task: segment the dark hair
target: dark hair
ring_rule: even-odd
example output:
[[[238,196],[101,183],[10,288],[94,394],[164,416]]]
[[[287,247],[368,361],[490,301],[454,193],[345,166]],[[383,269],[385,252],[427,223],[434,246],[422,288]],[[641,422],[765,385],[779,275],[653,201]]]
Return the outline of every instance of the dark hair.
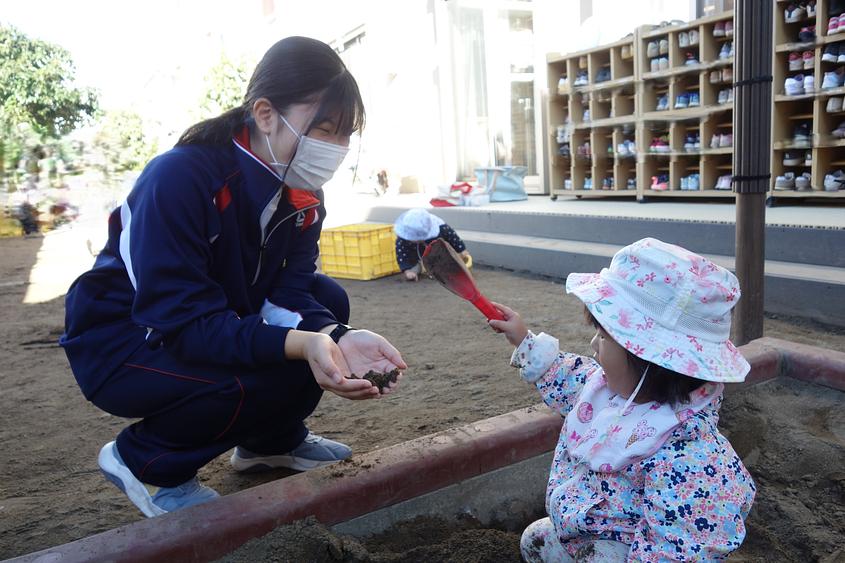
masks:
[[[705,381],[682,374],[641,358],[637,356],[630,351],[626,350],[628,364],[640,375],[648,368],[648,373],[638,395],[649,400],[667,404],[671,406],[689,402],[691,393],[706,383]],[[585,305],[583,314],[588,323],[601,330],[607,332]]]
[[[319,124],[329,119],[334,120],[335,132],[347,135],[362,129],[365,121],[364,106],[356,81],[338,55],[329,45],[314,39],[303,37],[289,37],[279,41],[268,50],[256,67],[248,85],[243,104],[216,117],[191,125],[181,136],[176,145],[204,144],[209,145],[226,145],[246,122],[253,104],[260,98],[267,98],[277,111],[283,111],[292,104],[320,102],[319,108],[311,124]]]

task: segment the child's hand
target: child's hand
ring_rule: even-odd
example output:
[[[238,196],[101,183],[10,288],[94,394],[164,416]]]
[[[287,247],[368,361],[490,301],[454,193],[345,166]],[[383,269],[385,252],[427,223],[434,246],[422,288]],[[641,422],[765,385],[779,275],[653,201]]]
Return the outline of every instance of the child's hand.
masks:
[[[418,281],[418,274],[415,272],[411,270],[405,270],[404,273],[405,279],[408,281]]]
[[[509,343],[516,347],[523,341],[528,332],[527,328],[519,314],[511,309],[501,304],[493,302],[492,304],[503,314],[506,320],[490,320],[489,323],[492,328],[498,332],[504,333]]]

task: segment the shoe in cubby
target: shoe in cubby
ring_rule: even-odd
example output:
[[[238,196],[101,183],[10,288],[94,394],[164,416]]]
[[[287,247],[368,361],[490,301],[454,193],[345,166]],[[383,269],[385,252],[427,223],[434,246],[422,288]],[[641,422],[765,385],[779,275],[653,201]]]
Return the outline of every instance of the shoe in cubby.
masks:
[[[699,33],[697,29],[693,29],[688,31],[688,38],[689,46],[695,46],[699,44]]]
[[[801,122],[795,125],[792,142],[795,147],[807,147],[811,146],[812,136],[812,127],[810,122],[804,121],[806,122]]]
[[[788,67],[790,71],[798,71],[802,70],[803,66],[803,60],[800,52],[791,52],[788,57]]]
[[[611,80],[611,71],[609,67],[601,67],[597,72],[593,83],[599,83],[609,81]]]
[[[807,17],[806,7],[794,3],[788,5],[784,12],[784,19],[785,23],[796,23],[803,20]]]
[[[649,152],[657,154],[665,154],[671,152],[671,147],[669,144],[667,135],[662,135],[654,138],[651,143],[649,147]]]
[[[841,18],[841,14],[838,16],[830,16],[828,21],[827,32],[826,36],[830,36],[845,32],[845,19]]]
[[[805,172],[795,177],[795,189],[798,191],[812,191],[812,183],[811,185],[812,178],[810,172]]]
[[[815,65],[815,55],[814,51],[807,50],[802,53],[803,70],[812,70]]]
[[[803,89],[806,94],[810,94],[815,92],[815,86],[814,77],[811,73],[803,76]]]
[[[835,70],[824,73],[821,89],[823,90],[828,89],[839,88],[845,85],[845,67],[840,67]]]
[[[779,191],[795,190],[795,172],[787,172],[782,175],[776,177],[774,186],[774,190]]]
[[[801,28],[798,34],[798,41],[802,43],[810,43],[816,41],[816,27],[813,25]]]
[[[694,53],[690,51],[685,53],[685,58],[684,65],[687,66],[697,65],[701,63],[700,62]]]
[[[693,107],[700,107],[701,103],[700,102],[700,96],[698,92],[689,92],[689,98],[688,107],[692,108]]]
[[[714,25],[713,32],[713,37],[726,37],[725,28],[725,21],[719,21]]]
[[[840,53],[840,43],[833,43],[826,46],[822,55],[821,60],[824,62],[837,63]],[[792,54],[790,54],[790,70],[793,70],[792,65],[792,60],[791,58]]]
[[[720,175],[717,180],[716,184],[714,187],[715,190],[719,190],[726,191],[731,190],[731,184],[732,176],[728,174],[729,175]]]
[[[845,184],[845,173],[841,170],[837,170],[825,175],[823,185],[824,191],[832,192],[841,190]]]
[[[842,99],[838,96],[832,96],[827,99],[827,103],[824,108],[827,113],[838,113],[842,111]]]
[[[794,151],[788,151],[784,153],[783,160],[783,164],[786,166],[802,166],[804,163],[804,154],[800,152]]]
[[[669,178],[667,174],[659,174],[655,176],[652,176],[652,180],[650,188],[656,191],[665,191],[669,189]]]

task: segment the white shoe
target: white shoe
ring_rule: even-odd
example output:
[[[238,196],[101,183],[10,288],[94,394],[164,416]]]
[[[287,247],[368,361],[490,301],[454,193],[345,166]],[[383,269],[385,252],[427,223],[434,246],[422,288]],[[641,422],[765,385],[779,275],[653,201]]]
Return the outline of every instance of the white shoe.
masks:
[[[775,183],[774,190],[793,190],[795,187],[795,174],[792,172],[788,172],[781,176],[777,176]]]
[[[814,76],[812,74],[804,76],[803,84],[804,92],[808,94],[815,92],[814,80]]]
[[[801,175],[795,178],[795,188],[799,191],[811,191],[811,177],[809,173],[806,172]]]
[[[835,176],[831,174],[827,174],[824,179],[824,187],[825,191],[839,191],[842,184]]]
[[[784,83],[785,87],[784,91],[786,95],[793,96],[800,95],[804,94],[803,80],[803,76],[799,76],[787,78]]]

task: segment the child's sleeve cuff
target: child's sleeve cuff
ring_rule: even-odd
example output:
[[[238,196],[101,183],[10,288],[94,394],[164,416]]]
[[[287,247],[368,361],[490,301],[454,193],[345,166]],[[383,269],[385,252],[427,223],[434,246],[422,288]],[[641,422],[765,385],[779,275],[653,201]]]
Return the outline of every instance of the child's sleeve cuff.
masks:
[[[559,340],[543,332],[535,336],[530,330],[525,338],[514,351],[511,358],[511,366],[515,367],[520,369],[520,375],[524,380],[533,383],[540,379],[548,370],[559,355]]]

